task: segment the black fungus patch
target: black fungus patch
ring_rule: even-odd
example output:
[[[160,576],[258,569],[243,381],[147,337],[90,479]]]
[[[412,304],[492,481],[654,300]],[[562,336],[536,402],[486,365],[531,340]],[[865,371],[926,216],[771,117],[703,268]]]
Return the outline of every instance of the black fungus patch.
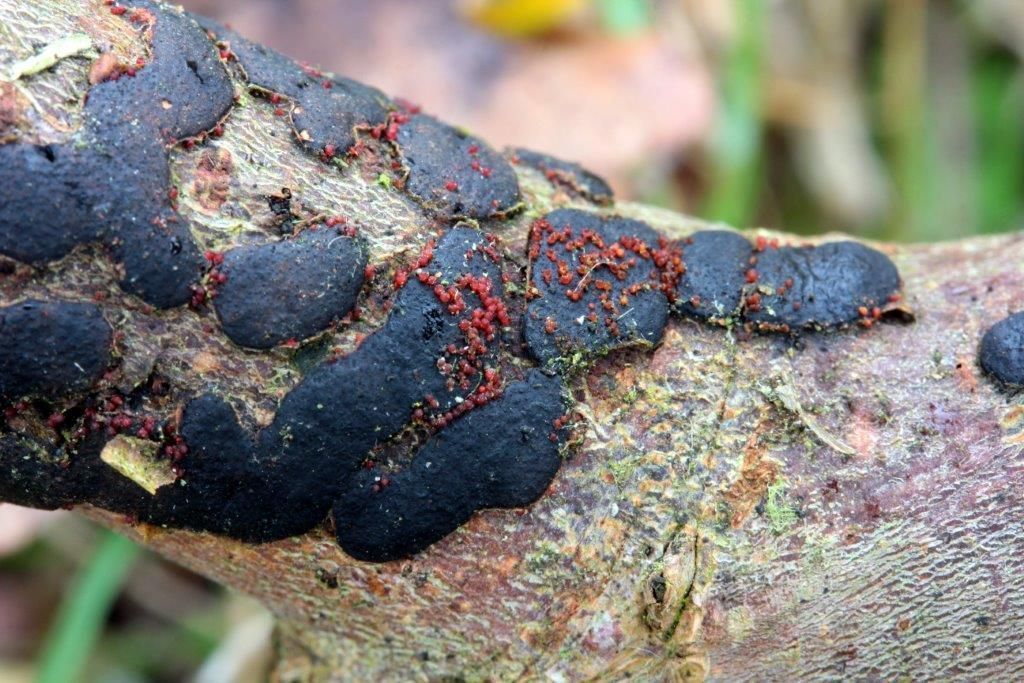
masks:
[[[321,83],[316,90],[304,89],[296,97],[297,106],[292,115],[293,122],[304,145],[318,153],[331,147],[337,150],[348,150],[355,142],[354,130],[358,126],[371,126],[383,123],[387,117],[387,98],[376,89],[347,78],[336,77],[327,82],[332,86],[327,88]]]
[[[981,341],[979,359],[982,368],[989,374],[1007,385],[1016,386],[1024,385],[1024,312],[1019,312],[1009,316],[992,326],[986,333]]]
[[[740,234],[724,230],[698,231],[682,242],[685,270],[678,283],[676,300],[673,310],[681,314],[699,319],[725,319],[739,311],[746,275],[751,267],[749,262],[753,252],[750,242]]]
[[[399,128],[397,142],[403,163],[408,172],[406,188],[426,208],[443,217],[463,217],[480,219],[504,215],[519,204],[520,198],[517,176],[507,161],[484,142],[428,115],[415,114]]]
[[[748,293],[744,302],[744,317],[761,328],[768,330],[796,331],[801,328],[830,327],[876,317],[871,311],[885,306],[900,287],[899,275],[895,266],[887,256],[860,243],[846,241],[828,243],[814,247],[790,247],[768,248],[758,253],[755,265],[756,280],[748,286]]]
[[[77,147],[72,143],[41,148],[24,144],[0,145],[0,182],[5,188],[4,202],[0,202],[0,253],[23,262],[40,266],[66,255],[78,244],[101,241],[107,244],[124,267],[123,289],[158,307],[170,307],[186,302],[191,294],[190,286],[199,278],[201,259],[187,227],[171,207],[167,195],[170,183],[166,152],[152,130],[149,134],[125,124],[124,135],[103,139],[110,129],[97,136],[85,130],[86,146]]]
[[[181,429],[189,450],[179,464],[184,474],[178,484],[159,489],[150,509],[140,515],[148,521],[221,533],[257,543],[300,534],[323,520],[332,502],[375,447],[394,437],[421,411],[421,419],[443,427],[472,405],[486,402],[499,332],[496,318],[488,331],[488,308],[497,305],[487,291],[500,289],[500,270],[488,253],[488,239],[477,230],[455,227],[426,252],[430,255],[397,294],[385,327],[369,337],[352,354],[318,364],[281,402],[272,424],[253,436],[238,420],[230,406],[213,394],[199,397],[186,406]],[[450,293],[463,282],[458,298]]]
[[[0,399],[13,400],[27,397],[53,398],[89,389],[100,377],[110,362],[112,330],[97,306],[93,304],[29,300],[0,309]]]
[[[345,444],[340,442],[330,452],[302,459],[302,452],[274,450],[266,446],[277,439],[286,440],[277,422],[256,435],[241,425],[231,406],[218,396],[207,394],[194,399],[185,408],[180,432],[189,450],[178,464],[183,473],[177,482],[160,488],[139,517],[146,521],[227,535],[249,542],[264,542],[303,533],[322,521],[345,460]]]
[[[514,163],[518,163],[538,170],[554,185],[565,188],[596,203],[609,205],[613,200],[613,191],[605,180],[576,163],[564,161],[548,155],[522,148],[517,148],[512,151]]]
[[[371,127],[386,122],[391,101],[379,90],[347,78],[330,76],[310,67],[302,65],[275,51],[248,40],[237,33],[209,20],[200,19],[200,23],[227,47],[241,66],[250,85],[265,91],[289,98],[296,104],[291,114],[300,142],[308,149],[319,155],[327,148],[341,154],[350,149],[356,140],[355,130],[359,127]]]
[[[311,75],[300,64],[288,57],[272,49],[249,40],[226,26],[204,16],[192,15],[199,25],[215,40],[226,48],[240,66],[247,81],[254,86],[284,95],[290,94],[314,85]]]
[[[563,209],[551,213],[533,224],[530,237],[531,291],[525,318],[525,339],[531,354],[544,361],[577,352],[594,353],[642,341],[654,344],[660,341],[667,321],[669,306],[667,292],[675,288],[678,251],[647,225],[638,221],[618,217],[608,218],[575,209]]]
[[[319,227],[305,230],[296,237],[261,246],[236,248],[226,252],[219,272],[228,278],[217,290],[213,303],[225,333],[238,345],[253,348],[270,348],[287,340],[303,340],[318,333],[351,310],[363,282],[366,259],[365,251],[354,238],[339,235],[333,230]]]
[[[27,435],[0,432],[0,501],[43,509],[54,509],[87,503],[118,513],[132,514],[146,505],[149,494],[101,460],[100,454],[108,436],[101,431],[88,435],[72,449],[66,445],[54,445]]]
[[[0,253],[37,266],[62,257],[79,244],[100,241],[111,247],[115,257],[124,267],[123,289],[158,307],[170,307],[187,302],[201,270],[201,259],[188,229],[173,208],[168,196],[171,186],[168,156],[163,143],[200,134],[214,126],[233,104],[233,88],[214,47],[192,19],[154,3],[139,2],[134,5],[150,11],[153,20],[153,58],[134,75],[99,83],[89,90],[84,110],[85,123],[75,140],[66,144],[39,146],[16,143],[0,146],[0,186],[4,186],[4,201],[0,202]]]
[[[90,89],[86,100],[85,112],[89,127],[97,132],[109,129],[123,135],[125,125],[141,126],[149,132],[155,128],[163,141],[173,141],[198,135],[215,127],[234,103],[234,91],[229,77],[220,60],[218,52],[199,25],[189,16],[165,5],[147,0],[133,0],[132,7],[149,11],[154,19],[152,27],[152,60],[139,69],[134,77],[123,77],[97,84]],[[148,22],[142,19],[139,24],[145,26]]]
[[[527,507],[545,491],[559,468],[559,436],[553,423],[563,414],[560,379],[532,370],[524,381],[512,383],[499,399],[475,411],[431,438],[416,454],[411,465],[403,471],[386,475],[365,469],[356,476],[332,508],[338,542],[347,554],[362,560],[380,562],[409,557],[441,539],[467,521],[477,509]]]

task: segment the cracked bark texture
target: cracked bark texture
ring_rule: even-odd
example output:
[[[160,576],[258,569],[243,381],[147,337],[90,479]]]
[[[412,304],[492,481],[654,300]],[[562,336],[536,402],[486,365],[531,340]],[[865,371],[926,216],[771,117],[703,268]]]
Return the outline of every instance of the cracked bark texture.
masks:
[[[279,617],[277,680],[693,680],[920,678],[1008,679],[1024,677],[1024,514],[1024,405],[980,374],[977,347],[986,329],[1017,307],[1024,280],[1024,237],[1014,235],[935,245],[877,246],[897,264],[914,321],[793,337],[764,336],[673,318],[657,348],[619,351],[598,360],[571,379],[578,439],[548,491],[529,509],[482,511],[451,535],[408,560],[371,565],[348,558],[325,527],[281,542],[251,545],[215,536],[134,524],[120,516],[86,507],[86,513],[182,564],[262,601]],[[406,193],[381,182],[373,162],[328,167],[296,145],[286,119],[238,87],[239,99],[217,140],[169,150],[179,206],[201,248],[216,249],[252,242],[276,219],[266,199],[289,187],[297,220],[343,214],[357,223],[384,281],[416,254],[435,225]],[[39,272],[8,275],[0,282],[0,305],[22,298],[89,300],[102,282],[105,311],[117,310],[124,386],[132,387],[157,366],[184,395],[209,374],[262,425],[270,421],[277,400],[301,378],[287,351],[243,351],[186,308],[155,312],[118,288],[116,266],[87,246]],[[0,63],[10,64],[71,33],[81,32],[130,61],[147,50],[131,27],[99,2],[0,2]],[[77,127],[92,57],[71,57],[3,92],[21,140],[59,144]],[[513,217],[484,224],[523,262],[529,222],[554,208],[575,207],[637,219],[676,239],[710,226],[691,218],[625,202],[597,208],[526,166],[515,166],[526,209]],[[326,343],[346,351],[384,321],[377,288],[361,297],[364,316],[329,332]]]

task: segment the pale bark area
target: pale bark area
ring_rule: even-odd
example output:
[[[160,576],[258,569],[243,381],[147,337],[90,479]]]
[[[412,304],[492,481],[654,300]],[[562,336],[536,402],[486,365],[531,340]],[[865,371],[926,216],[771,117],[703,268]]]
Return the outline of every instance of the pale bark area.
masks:
[[[135,525],[99,510],[85,512],[186,566],[262,601],[279,617],[279,680],[371,680],[484,679],[621,680],[837,678],[1018,678],[1024,675],[1021,623],[1024,618],[1024,405],[980,374],[975,355],[983,330],[1018,307],[1024,249],[1021,235],[943,244],[885,248],[904,278],[904,301],[916,319],[803,337],[758,336],[674,318],[660,347],[612,353],[573,381],[581,440],[545,495],[528,510],[483,511],[464,527],[410,560],[370,565],[346,557],[328,529],[257,547],[209,535]],[[411,201],[352,170],[328,173],[291,143],[285,123],[260,106],[242,101],[215,145],[235,158],[230,201],[250,209],[251,219],[236,226],[205,206],[195,177],[203,148],[173,153],[181,206],[201,244],[221,248],[244,239],[265,210],[265,193],[288,184],[310,208],[360,218],[379,264],[415,252],[423,242],[424,221]],[[152,362],[155,347],[172,380],[193,387],[198,376],[218,372],[261,421],[298,377],[276,374],[273,392],[259,380],[288,365],[277,355],[241,354],[220,336],[200,333],[195,317],[175,310],[125,345],[126,359]],[[94,35],[115,30],[96,2],[36,5],[0,0],[10,32],[32,25],[32,42],[0,33],[4,61],[79,27]],[[66,96],[81,94],[88,61],[69,61],[31,83],[33,134],[43,141],[63,136],[40,112],[67,110]],[[510,253],[523,253],[528,222],[555,205],[576,204],[533,171],[519,169],[527,211],[495,226]],[[604,211],[639,218],[676,238],[705,226],[696,220],[636,205],[618,204]],[[111,267],[84,250],[66,260],[64,271],[113,282]],[[380,324],[382,312],[369,309],[361,322],[337,332],[336,344],[347,349]],[[53,278],[35,286],[42,297],[76,290],[76,280]],[[111,306],[125,297],[111,285]]]

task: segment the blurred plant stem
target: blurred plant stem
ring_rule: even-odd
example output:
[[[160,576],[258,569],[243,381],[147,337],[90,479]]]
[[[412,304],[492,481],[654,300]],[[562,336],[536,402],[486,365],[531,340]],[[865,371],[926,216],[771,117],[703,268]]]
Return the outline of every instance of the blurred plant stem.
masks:
[[[711,144],[712,165],[710,186],[702,212],[705,217],[724,221],[740,227],[747,227],[752,219],[761,185],[762,157],[762,98],[765,36],[767,17],[765,0],[731,0],[736,19],[737,33],[725,59],[721,81],[717,126]]]
[[[896,192],[888,236],[903,241],[927,241],[947,236],[935,234],[939,226],[935,210],[936,186],[932,116],[927,107],[928,95],[926,59],[927,3],[922,0],[907,0],[885,4],[883,43],[880,56],[882,64],[880,102],[881,127],[886,154]]]
[[[983,233],[992,233],[1015,229],[1021,216],[1021,189],[1024,185],[1024,128],[1021,124],[1020,113],[1024,107],[1024,83],[1021,78],[1019,63],[1005,55],[997,55],[978,59],[973,72],[973,110],[980,168],[973,180],[977,210],[976,231]]]
[[[102,631],[110,609],[119,592],[125,577],[140,549],[131,541],[105,530],[99,537],[94,553],[80,572],[63,602],[38,659],[39,667],[36,677],[36,683],[68,683],[79,680],[89,656]]]

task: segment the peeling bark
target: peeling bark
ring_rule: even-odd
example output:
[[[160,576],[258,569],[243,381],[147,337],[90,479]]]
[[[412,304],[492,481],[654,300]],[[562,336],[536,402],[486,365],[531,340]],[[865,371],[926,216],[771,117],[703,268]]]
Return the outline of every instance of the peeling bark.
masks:
[[[370,565],[346,556],[325,524],[303,535],[260,545],[140,523],[88,505],[81,510],[186,566],[262,601],[279,617],[278,680],[530,679],[577,680],[758,680],[790,678],[1013,678],[1023,676],[1024,564],[1024,405],[982,373],[976,355],[984,331],[1016,308],[1023,281],[1024,237],[1016,235],[933,245],[875,245],[895,262],[902,280],[901,307],[914,319],[793,335],[757,335],[740,322],[722,327],[673,316],[657,346],[618,349],[578,365],[567,377],[575,427],[561,469],[545,493],[528,508],[478,511],[466,525],[408,559]],[[395,275],[413,261],[427,239],[450,225],[406,193],[385,148],[368,139],[363,155],[342,165],[311,152],[276,103],[257,96],[232,72],[237,102],[214,137],[167,147],[176,204],[199,248],[215,252],[260,243],[284,224],[304,225],[341,215],[357,227],[374,266],[357,304],[364,313],[327,330],[312,343],[257,352],[238,347],[218,328],[213,310],[155,309],[117,286],[121,266],[96,246],[82,245],[60,260],[36,267],[4,260],[0,306],[27,299],[94,301],[116,322],[118,367],[103,389],[128,393],[147,385],[145,407],[156,412],[208,389],[211,380],[253,427],[271,425],[279,400],[297,386],[318,348],[345,355],[383,324]],[[150,52],[144,36],[100,2],[0,2],[0,64],[11,64],[68,35],[86,32],[97,49],[126,63]],[[76,54],[1,89],[0,140],[61,145],[82,125],[81,105],[98,55]],[[642,221],[675,240],[707,228],[701,221],[633,204],[596,205],[533,167],[514,165],[522,201],[519,213],[480,222],[501,240],[504,258],[525,268],[529,225],[550,210],[567,207]],[[7,419],[7,429],[50,437],[32,411]],[[154,376],[171,386],[169,397],[151,391]],[[788,236],[759,231],[755,235],[793,243]]]

